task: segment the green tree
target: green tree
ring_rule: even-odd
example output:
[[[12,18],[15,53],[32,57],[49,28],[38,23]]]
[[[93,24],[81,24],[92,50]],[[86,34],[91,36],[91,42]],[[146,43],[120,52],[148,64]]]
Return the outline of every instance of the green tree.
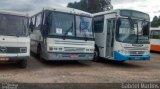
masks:
[[[155,16],[153,19],[153,21],[151,23],[151,27],[159,27],[160,25],[160,15],[159,17]]]
[[[80,0],[82,1],[72,3],[68,3],[68,7],[69,7],[82,10],[87,12],[94,13],[103,11],[113,9],[113,7],[110,2],[112,1],[110,0]]]

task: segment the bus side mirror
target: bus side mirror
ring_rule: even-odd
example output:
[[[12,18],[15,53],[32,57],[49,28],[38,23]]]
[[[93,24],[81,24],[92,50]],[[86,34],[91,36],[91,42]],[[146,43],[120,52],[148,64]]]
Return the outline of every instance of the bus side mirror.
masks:
[[[142,30],[143,32],[144,37],[145,36],[149,36],[150,30],[148,22],[145,26],[143,26]]]
[[[48,33],[48,29],[49,29],[45,23],[43,26],[42,24],[42,30],[43,36],[46,36]]]
[[[29,26],[30,32],[33,32],[34,26],[32,22],[31,22]]]
[[[117,26],[118,28],[121,24],[121,20],[119,19],[117,19]]]

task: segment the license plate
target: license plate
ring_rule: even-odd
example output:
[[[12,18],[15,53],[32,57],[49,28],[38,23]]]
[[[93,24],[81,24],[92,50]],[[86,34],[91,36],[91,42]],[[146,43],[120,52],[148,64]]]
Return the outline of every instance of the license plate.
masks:
[[[0,58],[0,61],[9,61],[9,58]]]
[[[70,55],[71,58],[78,58],[79,56],[75,54],[74,55]]]
[[[136,57],[135,60],[140,60],[141,58],[140,57]]]

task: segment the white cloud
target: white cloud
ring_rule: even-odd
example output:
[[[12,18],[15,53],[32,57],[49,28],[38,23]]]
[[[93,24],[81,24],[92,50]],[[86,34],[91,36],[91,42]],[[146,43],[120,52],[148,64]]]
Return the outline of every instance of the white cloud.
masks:
[[[68,3],[69,2],[80,1],[78,0],[0,0],[0,9],[6,10],[17,11],[21,12],[22,13],[27,13],[32,14],[40,10],[41,10],[46,7],[62,6],[66,6]]]
[[[135,1],[131,0],[112,0],[112,2],[115,10],[116,9],[131,9],[140,11],[145,12],[149,14],[150,14],[151,20],[152,20],[154,16],[160,16],[160,5],[159,0],[133,0]]]

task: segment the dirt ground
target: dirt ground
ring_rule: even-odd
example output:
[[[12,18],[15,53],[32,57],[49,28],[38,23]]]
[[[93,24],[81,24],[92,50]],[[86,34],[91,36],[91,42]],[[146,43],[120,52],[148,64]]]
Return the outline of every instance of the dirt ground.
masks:
[[[38,60],[34,57],[32,56],[28,62],[28,67],[25,69],[21,69],[16,66],[16,64],[8,64],[0,63],[0,82],[12,82],[31,83],[110,83],[135,82],[160,82],[160,54],[154,53],[152,53],[152,57],[151,61],[131,61],[124,63],[118,63],[111,61],[107,61],[105,60],[101,62],[83,61],[77,62],[79,61],[74,61],[66,62],[62,61],[58,62],[51,62],[43,63]]]

